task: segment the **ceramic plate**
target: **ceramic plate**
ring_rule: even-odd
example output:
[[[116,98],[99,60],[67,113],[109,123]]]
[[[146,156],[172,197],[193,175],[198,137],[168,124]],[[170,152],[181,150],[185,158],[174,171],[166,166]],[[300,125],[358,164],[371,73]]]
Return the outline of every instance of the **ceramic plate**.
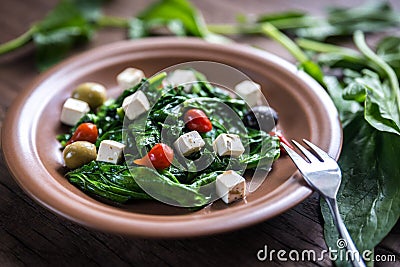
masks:
[[[194,212],[187,209],[174,207],[153,201],[137,201],[124,205],[112,205],[90,197],[73,186],[64,177],[65,171],[59,144],[55,136],[68,130],[59,120],[62,104],[78,84],[88,81],[95,81],[104,84],[113,95],[118,91],[115,76],[127,66],[133,66],[144,70],[145,74],[149,76],[169,66],[189,61],[211,61],[226,64],[238,69],[262,85],[263,90],[270,105],[277,110],[280,116],[279,126],[288,138],[299,140],[306,138],[328,151],[331,156],[338,158],[342,141],[342,133],[337,111],[326,92],[312,79],[293,65],[275,55],[242,45],[233,45],[225,46],[207,43],[197,39],[155,38],[136,41],[118,42],[89,51],[64,62],[42,75],[20,95],[9,111],[3,128],[2,142],[6,161],[17,182],[28,194],[45,207],[58,214],[86,226],[109,232],[146,237],[184,237],[205,235],[234,230],[260,222],[279,214],[296,205],[310,195],[311,191],[296,172],[295,167],[287,157],[282,157],[273,165],[273,169],[260,187],[254,192],[247,196],[246,200],[227,205],[220,201]]]

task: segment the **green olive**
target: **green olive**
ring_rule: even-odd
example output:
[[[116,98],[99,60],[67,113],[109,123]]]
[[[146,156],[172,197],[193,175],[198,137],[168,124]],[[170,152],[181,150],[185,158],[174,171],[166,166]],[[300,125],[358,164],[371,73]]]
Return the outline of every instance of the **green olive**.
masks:
[[[94,110],[95,109],[103,104],[106,100],[106,90],[104,86],[98,83],[91,82],[87,82],[79,85],[78,85],[72,94],[72,97],[86,102],[89,104],[90,108]]]
[[[93,144],[89,142],[85,141],[77,141],[65,147],[63,154],[65,164],[68,168],[73,169],[80,167],[89,162],[96,159],[97,155],[96,150],[96,146]]]

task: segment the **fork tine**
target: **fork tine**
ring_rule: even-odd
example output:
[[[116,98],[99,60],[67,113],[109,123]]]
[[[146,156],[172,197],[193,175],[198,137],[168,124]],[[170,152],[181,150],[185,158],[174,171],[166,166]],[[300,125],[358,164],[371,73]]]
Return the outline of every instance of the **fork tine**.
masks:
[[[331,159],[332,159],[327,153],[317,146],[309,141],[305,139],[303,139],[303,142],[307,144],[321,159],[325,161]]]
[[[319,159],[316,157],[304,147],[296,141],[295,140],[291,140],[295,145],[306,157],[311,163],[315,162],[319,162]]]
[[[304,169],[304,164],[307,164],[307,162],[299,155],[292,149],[283,143],[281,143],[281,145],[285,150],[291,159],[300,171],[303,167]]]

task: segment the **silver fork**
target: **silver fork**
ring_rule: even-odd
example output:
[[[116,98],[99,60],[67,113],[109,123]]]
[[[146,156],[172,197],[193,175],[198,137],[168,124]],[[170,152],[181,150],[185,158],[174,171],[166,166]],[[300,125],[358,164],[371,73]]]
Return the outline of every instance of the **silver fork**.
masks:
[[[326,201],[332,214],[334,222],[338,230],[340,237],[345,240],[347,245],[346,248],[348,252],[346,255],[350,254],[350,258],[353,265],[357,267],[366,266],[351,237],[347,230],[339,212],[336,197],[341,181],[341,171],[336,161],[320,148],[308,141],[303,139],[303,142],[307,144],[310,149],[315,153],[315,155],[294,140],[291,140],[295,145],[305,156],[309,162],[305,160],[291,148],[281,142],[281,144],[301,173],[307,183],[314,189],[319,192]]]

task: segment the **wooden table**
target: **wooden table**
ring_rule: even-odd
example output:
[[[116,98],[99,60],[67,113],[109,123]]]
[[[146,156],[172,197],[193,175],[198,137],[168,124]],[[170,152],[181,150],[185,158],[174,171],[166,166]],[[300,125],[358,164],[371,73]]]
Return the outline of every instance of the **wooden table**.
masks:
[[[0,266],[45,266],[49,265],[64,266],[188,266],[264,266],[268,265],[309,266],[328,266],[332,264],[327,256],[320,262],[280,262],[276,260],[261,262],[255,257],[258,251],[267,245],[269,250],[295,250],[300,251],[312,249],[318,254],[326,248],[323,236],[323,221],[319,207],[319,195],[315,194],[292,209],[272,219],[251,227],[234,232],[201,238],[170,240],[157,240],[139,239],[104,233],[83,227],[68,220],[57,216],[40,206],[24,193],[14,181],[5,164],[2,154],[0,154]],[[207,22],[233,22],[237,13],[256,13],[283,10],[291,8],[305,9],[319,15],[327,4],[356,5],[363,1],[357,0],[317,1],[313,0],[299,1],[282,0],[278,1],[256,0],[249,1],[233,0],[198,0],[192,2],[203,11]],[[34,65],[34,59],[32,45],[16,52],[0,57],[0,123],[8,108],[21,91],[39,74]],[[2,0],[0,7],[0,44],[23,33],[31,23],[40,19],[56,4],[55,0],[38,0],[26,1]],[[376,249],[377,254],[395,254],[398,262],[376,264],[382,266],[400,266],[400,222],[395,227]],[[110,15],[131,16],[148,4],[146,0],[109,0],[104,12]],[[105,29],[98,33],[93,42],[74,51],[75,54],[98,46],[125,38],[125,33],[117,29]],[[260,37],[237,37],[238,42],[253,44],[293,61],[286,51],[266,38]],[[400,1],[392,0],[392,4],[399,10]],[[2,149],[7,149],[7,144],[1,144]]]

